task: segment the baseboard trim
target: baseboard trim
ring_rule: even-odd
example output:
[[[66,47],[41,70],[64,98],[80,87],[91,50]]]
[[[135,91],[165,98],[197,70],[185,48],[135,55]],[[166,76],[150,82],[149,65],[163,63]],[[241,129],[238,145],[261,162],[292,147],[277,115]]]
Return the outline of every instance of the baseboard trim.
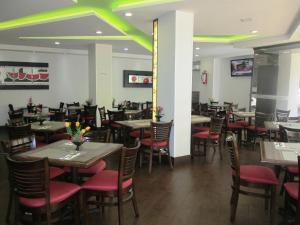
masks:
[[[191,156],[189,155],[185,155],[187,156],[173,157],[172,156],[172,161],[174,166],[179,165],[187,164],[188,162],[190,165],[191,160]]]

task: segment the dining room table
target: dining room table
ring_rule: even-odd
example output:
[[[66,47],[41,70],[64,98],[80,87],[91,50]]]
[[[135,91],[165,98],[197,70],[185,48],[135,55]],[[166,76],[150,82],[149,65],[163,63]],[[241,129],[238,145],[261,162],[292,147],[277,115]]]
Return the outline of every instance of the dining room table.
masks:
[[[48,120],[42,122],[35,122],[31,123],[31,130],[35,133],[43,134],[45,138],[45,142],[48,143],[49,143],[49,136],[54,133],[62,131],[66,130],[65,129],[65,127],[64,122],[58,121],[47,121]]]
[[[71,168],[72,180],[75,184],[79,182],[78,168],[87,168],[94,165],[99,160],[105,158],[114,153],[119,151],[123,146],[123,144],[108,143],[90,142],[86,142],[82,144],[78,150],[76,150],[76,146],[69,140],[61,140],[37,149],[21,153],[14,156],[17,160],[37,160],[45,158],[48,158],[49,163],[52,165],[62,167],[66,167],[66,166]]]
[[[279,131],[279,127],[280,125],[287,128],[294,129],[300,129],[300,123],[298,122],[282,122],[270,121],[266,121],[264,122],[265,128],[266,128],[271,131]]]

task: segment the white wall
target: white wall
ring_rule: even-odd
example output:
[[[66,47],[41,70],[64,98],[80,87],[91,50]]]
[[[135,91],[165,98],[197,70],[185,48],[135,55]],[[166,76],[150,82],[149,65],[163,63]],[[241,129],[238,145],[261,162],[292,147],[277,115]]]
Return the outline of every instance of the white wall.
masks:
[[[123,88],[123,70],[131,70],[148,71],[152,71],[152,58],[147,56],[134,55],[126,54],[113,54],[112,69],[113,74],[112,77],[112,97],[116,99],[116,104],[125,100],[128,100],[136,102],[143,102],[152,100],[152,88]]]
[[[47,106],[54,107],[58,107],[60,101],[65,102],[71,102],[75,101],[84,102],[88,97],[88,57],[85,50],[78,54],[66,53],[62,50],[60,51],[47,52],[48,50],[43,48],[41,53],[38,48],[33,48],[36,52],[19,50],[15,46],[14,50],[3,50],[0,45],[0,61],[10,61],[33,62],[42,62],[49,63],[50,85],[50,90],[0,90],[0,126],[6,123],[8,116],[8,104],[11,103],[16,107],[25,107],[29,98],[32,97],[35,104],[41,103]],[[70,53],[70,50],[66,51]]]
[[[208,99],[213,97],[213,78],[214,74],[213,71],[214,63],[214,59],[215,58],[211,57],[200,58],[200,82],[198,83],[200,88],[200,102],[203,103],[208,102]],[[207,84],[203,84],[201,80],[201,75],[203,71],[207,71],[208,75],[207,80],[208,80]],[[193,85],[194,88],[194,83]],[[194,80],[192,81],[194,82]]]
[[[293,116],[298,116],[298,109],[300,101],[299,92],[300,71],[300,53],[292,53],[291,62],[291,67],[290,71],[291,71],[290,79],[289,83],[290,83],[288,103],[288,109],[290,109],[291,110],[290,115]]]
[[[237,56],[239,57],[229,58],[224,58],[218,59],[215,66],[218,66],[217,74],[215,76],[219,77],[220,79],[219,78],[220,83],[218,85],[219,90],[218,93],[218,98],[219,102],[232,102],[239,105],[237,106],[240,108],[244,108],[249,109],[250,91],[251,81],[251,77],[231,77],[231,74],[230,61],[234,59],[244,58],[248,58],[252,56]]]

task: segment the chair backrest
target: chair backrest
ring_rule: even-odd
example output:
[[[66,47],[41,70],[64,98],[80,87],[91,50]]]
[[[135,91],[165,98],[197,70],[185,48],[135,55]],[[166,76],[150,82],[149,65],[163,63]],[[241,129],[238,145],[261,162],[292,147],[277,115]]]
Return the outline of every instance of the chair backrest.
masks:
[[[239,151],[236,137],[234,133],[230,131],[229,130],[228,135],[226,138],[227,148],[230,155],[231,165],[231,167],[234,173],[236,179],[239,179],[240,175],[240,166]]]
[[[58,112],[62,111],[58,108],[49,108],[48,111],[49,109],[49,113],[52,113]]]
[[[152,102],[153,101],[146,101],[146,108],[152,108],[152,104],[153,106]]]
[[[48,160],[47,158],[39,160],[33,161],[17,161],[8,156],[6,159],[9,171],[9,178],[11,191],[19,197],[30,198],[45,198],[47,206],[49,204],[49,171]]]
[[[117,121],[121,121],[125,120],[125,114],[124,110],[114,111],[107,110],[108,116],[110,122]]]
[[[34,136],[32,135],[31,128],[31,124],[25,124],[27,125],[19,126],[7,126],[9,137],[9,143],[7,147],[7,152],[9,155],[13,155],[19,153],[28,151],[35,147],[33,143],[34,141]]]
[[[98,128],[97,130],[93,131],[91,131],[85,134],[85,136],[88,142],[94,142],[109,143],[110,141],[110,129],[104,128]]]
[[[143,112],[142,111],[128,115],[126,115],[126,118],[129,120],[138,120],[143,119]]]
[[[140,143],[139,140],[137,140],[134,147],[133,148],[123,147],[120,155],[119,168],[119,175],[118,184],[119,190],[122,190],[122,185],[124,181],[129,179],[133,178],[134,172],[135,174],[135,169],[137,154],[140,147]]]
[[[55,121],[59,121],[64,122],[66,117],[66,113],[64,112],[58,111],[60,112],[54,112],[56,113],[52,116],[51,117],[52,120]]]
[[[173,122],[173,120],[169,121],[171,122],[151,122],[151,137],[152,141],[169,141],[170,134]]]
[[[210,128],[209,132],[212,133],[217,134],[221,134],[224,120],[225,120],[225,117],[212,117],[211,119]]]
[[[37,109],[35,105],[27,105],[27,109],[28,113],[36,113],[37,111]]]
[[[211,106],[212,105],[216,105],[220,103],[217,101],[210,101]]]
[[[224,108],[226,111],[232,111],[232,108],[233,102],[227,102],[225,101],[223,102]]]
[[[280,141],[285,142],[289,142],[300,143],[300,129],[298,129],[288,128],[281,125],[279,125]]]
[[[208,112],[208,103],[200,103],[200,113],[204,113]]]
[[[65,102],[60,102],[59,107],[60,110],[63,111],[64,103]]]
[[[76,106],[80,106],[80,103],[78,102],[73,102],[73,105]]]
[[[20,112],[16,112],[10,113],[12,112],[7,113],[9,114],[9,125],[18,126],[20,125],[24,125],[25,124],[24,120],[23,113],[21,110]]]
[[[147,109],[143,109],[142,112],[142,118],[145,119],[152,119],[152,110],[149,108],[145,108]]]
[[[97,109],[97,105],[90,106],[88,105],[84,105],[84,112],[85,116],[92,116],[96,117]]]
[[[288,122],[290,111],[291,110],[284,110],[276,109],[276,120],[279,122]]]
[[[140,108],[140,103],[135,102],[131,102],[128,108],[128,109],[133,110],[139,110]]]
[[[267,121],[273,121],[274,119],[274,115],[272,114],[268,114],[260,112],[255,112],[255,126],[258,127],[265,127],[264,122]]]
[[[98,109],[100,116],[100,120],[102,121],[106,120],[106,113],[105,106],[99,108]]]
[[[9,104],[8,107],[9,107],[9,111],[13,113],[14,112],[14,108],[12,104]]]

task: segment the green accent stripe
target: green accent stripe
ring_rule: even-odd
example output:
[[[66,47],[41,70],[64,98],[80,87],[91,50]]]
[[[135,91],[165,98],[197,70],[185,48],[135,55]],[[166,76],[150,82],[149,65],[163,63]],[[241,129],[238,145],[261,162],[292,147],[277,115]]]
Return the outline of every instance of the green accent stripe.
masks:
[[[52,36],[50,37],[19,37],[19,39],[28,40],[26,39],[33,40],[110,40],[115,41],[113,40],[123,41],[121,40],[128,41],[132,41],[132,38],[128,36]]]

